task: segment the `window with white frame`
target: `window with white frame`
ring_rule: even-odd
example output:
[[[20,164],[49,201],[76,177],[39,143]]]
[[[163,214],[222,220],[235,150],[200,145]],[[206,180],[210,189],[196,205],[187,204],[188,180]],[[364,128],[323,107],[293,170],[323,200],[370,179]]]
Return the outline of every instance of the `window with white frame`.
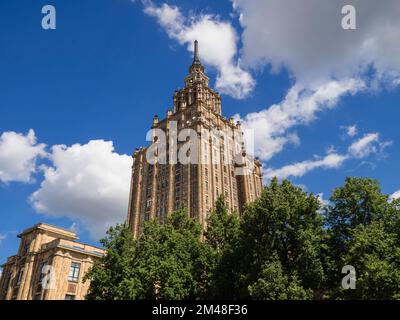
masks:
[[[81,265],[81,264],[76,262],[72,262],[70,268],[69,274],[68,276],[68,280],[74,282],[78,282],[79,278],[80,271]]]

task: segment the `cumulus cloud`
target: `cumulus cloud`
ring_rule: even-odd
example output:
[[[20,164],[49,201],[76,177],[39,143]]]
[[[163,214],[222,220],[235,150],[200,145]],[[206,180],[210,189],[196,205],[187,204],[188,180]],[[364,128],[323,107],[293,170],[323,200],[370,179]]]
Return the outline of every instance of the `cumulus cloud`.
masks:
[[[75,144],[69,147],[62,145],[53,146],[49,157],[52,162],[52,166],[43,167],[44,177],[39,189],[31,195],[30,200],[36,210],[40,213],[56,216],[65,216],[83,223],[95,238],[102,237],[108,227],[118,222],[122,222],[126,219],[129,192],[130,174],[132,162],[130,156],[117,154],[114,150],[113,143],[109,141],[93,140],[86,144]]]
[[[150,1],[144,0],[146,14],[155,17],[171,38],[187,46],[191,52],[193,39],[199,38],[203,50],[202,55],[207,64],[214,66],[219,72],[217,86],[221,91],[237,97],[246,97],[253,87],[255,82],[247,70],[270,66],[273,72],[285,67],[295,79],[295,83],[281,102],[259,111],[245,115],[235,115],[235,119],[243,121],[243,129],[255,130],[255,155],[266,161],[282,151],[287,144],[300,145],[300,138],[293,130],[296,126],[307,124],[314,120],[320,111],[333,108],[341,97],[347,94],[354,94],[369,88],[376,88],[381,82],[395,86],[400,84],[400,44],[397,40],[400,35],[400,6],[397,0],[388,0],[384,6],[373,0],[356,0],[352,2],[356,9],[358,30],[342,30],[342,6],[349,4],[343,0],[307,0],[300,2],[289,0],[231,0],[235,11],[238,15],[243,31],[239,38],[231,24],[213,15],[184,16],[178,7],[165,4],[157,6]],[[357,134],[358,129],[356,125],[347,127],[347,135],[354,138]],[[238,51],[238,39],[241,39],[242,48]]]
[[[356,0],[351,3],[356,9],[358,30],[343,30],[341,23],[343,17],[341,8],[349,3],[343,0],[332,1],[328,0],[307,0],[303,1],[281,0],[232,0],[234,10],[238,13],[240,23],[243,28],[241,56],[242,65],[248,68],[261,68],[269,65],[274,73],[285,67],[294,78],[295,83],[282,102],[259,112],[251,113],[243,117],[244,127],[255,130],[256,144],[256,154],[265,161],[282,151],[285,145],[295,142],[299,144],[299,138],[293,140],[292,128],[298,125],[306,124],[313,120],[318,111],[334,106],[340,97],[348,93],[354,94],[364,89],[375,88],[381,84],[395,86],[400,84],[400,42],[396,40],[400,38],[400,3],[396,0],[387,0],[384,6],[373,0]],[[355,144],[352,149],[353,155],[374,152],[379,146],[373,140],[366,150],[360,151]],[[346,133],[350,137],[357,136],[357,126],[349,126]],[[308,101],[308,106],[303,107],[304,101]]]
[[[13,181],[20,182],[29,183],[33,181],[33,176],[36,172],[36,163],[38,158],[46,156],[45,145],[37,143],[35,133],[31,128],[27,134],[18,133],[11,131],[2,133],[0,137],[0,182],[8,183]]]
[[[295,126],[308,124],[315,119],[318,112],[328,109],[334,108],[339,98],[347,94],[354,94],[364,88],[364,82],[360,80],[350,79],[342,81],[329,81],[315,90],[308,90],[296,85],[291,88],[282,102],[259,112],[249,113],[242,118],[237,114],[235,118],[242,121],[242,125],[245,130],[254,130],[255,142],[255,154],[263,160],[268,160],[281,151],[286,144],[294,143],[299,144],[299,138],[290,130]]]
[[[276,177],[279,179],[284,179],[290,176],[293,177],[300,177],[312,170],[319,168],[326,169],[339,168],[347,158],[347,156],[333,153],[326,155],[323,159],[308,160],[284,166],[278,169],[267,168],[264,173],[266,179],[270,179]]]
[[[189,51],[193,53],[193,43],[196,38],[199,42],[201,61],[207,65],[215,68],[218,72],[216,83],[216,88],[222,93],[227,94],[239,99],[246,97],[253,89],[255,82],[251,75],[240,66],[240,61],[236,58],[238,37],[236,32],[230,22],[222,21],[218,16],[205,14],[196,16],[185,17],[178,7],[169,5],[164,3],[160,7],[149,1],[143,1],[144,5],[144,12],[150,16],[155,17],[162,28],[164,28],[170,38],[176,40],[182,45],[186,45]]]
[[[340,79],[360,76],[365,74],[372,69],[375,76],[381,80],[385,78],[398,79],[400,74],[400,41],[400,4],[398,0],[385,0],[384,4],[375,0],[354,0],[350,3],[356,8],[357,30],[342,30],[341,20],[343,16],[341,12],[343,6],[350,4],[345,0],[305,0],[301,1],[285,0],[232,0],[234,8],[238,14],[241,25],[244,29],[242,36],[243,47],[242,52],[242,62],[247,65],[255,67],[270,65],[274,71],[284,67],[295,77],[297,82],[309,87],[313,87],[332,79]]]
[[[361,138],[354,142],[349,148],[349,154],[356,158],[364,158],[372,154],[382,152],[387,146],[392,143],[388,141],[381,142],[379,138],[379,133],[370,133],[365,135]]]
[[[295,79],[295,83],[282,101],[261,111],[234,117],[238,120],[242,120],[244,129],[255,130],[255,154],[265,161],[270,159],[288,144],[299,145],[300,139],[292,129],[297,126],[310,123],[321,110],[333,108],[339,99],[346,94],[353,94],[368,88],[375,88],[381,84],[389,84],[395,86],[400,84],[400,42],[396,41],[400,36],[400,6],[397,0],[387,0],[384,6],[373,0],[354,0],[351,4],[355,6],[357,17],[357,30],[342,30],[342,6],[349,4],[343,0],[307,0],[299,2],[288,0],[231,0],[235,11],[238,15],[243,31],[239,38],[231,24],[213,15],[184,16],[178,7],[165,4],[157,6],[150,1],[144,0],[146,13],[157,18],[158,22],[167,32],[170,38],[188,46],[188,50],[192,51],[192,41],[198,37],[204,50],[202,54],[206,62],[219,70],[217,85],[221,91],[237,97],[245,97],[255,84],[248,70],[268,66],[275,72],[285,67]],[[347,135],[352,138],[357,135],[358,126],[348,126]],[[238,39],[241,39],[242,48],[238,51]]]

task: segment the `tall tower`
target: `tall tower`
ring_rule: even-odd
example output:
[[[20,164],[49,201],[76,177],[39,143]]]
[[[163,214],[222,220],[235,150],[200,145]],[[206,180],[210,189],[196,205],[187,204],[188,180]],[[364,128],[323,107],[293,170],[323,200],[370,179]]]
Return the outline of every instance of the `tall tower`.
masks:
[[[161,223],[174,211],[186,208],[190,216],[197,218],[202,225],[206,224],[208,211],[212,210],[219,195],[223,195],[229,208],[241,213],[245,203],[253,201],[260,195],[262,188],[262,176],[261,163],[246,154],[240,123],[223,117],[221,113],[221,96],[209,87],[209,79],[206,75],[204,66],[200,63],[197,39],[194,43],[194,59],[184,80],[185,87],[173,94],[173,110],[168,110],[166,118],[162,120],[154,116],[152,126],[153,132],[165,132],[165,142],[156,148],[155,161],[148,161],[151,146],[134,151],[127,223],[136,238],[141,234],[144,222],[153,219]],[[191,129],[195,135],[195,139],[190,138],[192,142],[190,150],[191,162],[181,161],[180,157],[174,157],[174,149],[178,152],[183,151],[188,142],[179,135],[186,129]],[[153,145],[161,140],[153,134]]]

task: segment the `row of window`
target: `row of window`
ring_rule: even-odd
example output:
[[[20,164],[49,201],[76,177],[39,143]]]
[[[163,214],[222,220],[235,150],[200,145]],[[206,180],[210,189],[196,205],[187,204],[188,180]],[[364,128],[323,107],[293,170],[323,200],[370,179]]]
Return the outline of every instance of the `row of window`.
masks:
[[[68,276],[68,281],[74,282],[78,282],[79,281],[79,277],[81,266],[81,264],[76,262],[72,262],[70,268]],[[17,280],[16,284],[18,287],[21,283],[24,275],[25,268],[23,266],[19,271],[17,276]],[[45,275],[42,271],[43,270],[43,266],[45,266],[45,262],[42,266],[40,276],[40,281],[42,280]]]
[[[68,277],[68,281],[73,282],[78,282],[80,274],[81,264],[76,262],[72,262],[70,266]],[[23,280],[25,269],[25,267],[21,267],[18,272],[16,280],[16,287],[20,286]],[[8,287],[11,280],[11,274],[9,274],[4,286],[2,289],[4,293],[6,292]],[[39,283],[41,283],[46,274],[42,272],[43,268],[46,264],[47,263],[42,263],[40,271]],[[68,300],[74,300],[76,296],[72,295],[66,295],[65,299]],[[34,299],[36,300],[40,300],[41,296],[41,292],[39,292],[35,294]],[[18,291],[13,290],[15,291],[13,294],[13,299],[17,299],[16,298]]]
[[[66,294],[64,298],[64,300],[75,300],[76,298],[76,296],[71,294]],[[41,300],[41,293],[37,293],[36,295],[35,293],[34,300]]]

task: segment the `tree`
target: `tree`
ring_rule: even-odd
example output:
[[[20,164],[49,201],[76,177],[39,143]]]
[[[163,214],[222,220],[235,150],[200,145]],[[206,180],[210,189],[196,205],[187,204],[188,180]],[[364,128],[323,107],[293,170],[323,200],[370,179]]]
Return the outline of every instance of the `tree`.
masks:
[[[208,247],[200,240],[201,228],[198,222],[188,217],[187,212],[181,211],[172,214],[165,224],[159,224],[153,221],[146,224],[142,235],[137,241],[129,242],[129,246],[115,247],[116,243],[124,242],[125,232],[130,232],[120,226],[121,232],[109,232],[109,237],[105,242],[107,250],[106,256],[93,266],[87,277],[91,282],[91,287],[87,299],[106,299],[110,298],[117,299],[193,299],[204,297],[207,284],[207,271],[211,265],[211,255]],[[110,287],[118,290],[112,290],[113,295],[102,294]],[[121,270],[118,265],[118,261],[124,261],[123,267],[128,266]],[[110,259],[109,253],[115,254],[116,259]],[[111,263],[117,261],[117,268]]]
[[[354,239],[349,246],[349,251],[343,255],[343,262],[355,267],[356,271],[356,290],[350,290],[342,291],[340,296],[353,299],[400,299],[400,248],[398,242],[398,235],[386,231],[383,221],[374,221],[366,226],[360,225],[356,227],[352,233]]]
[[[297,274],[295,273],[291,276],[291,280],[285,273],[277,254],[273,254],[269,261],[265,263],[261,270],[259,277],[255,283],[249,286],[249,294],[253,299],[262,300],[303,300],[312,298],[312,289],[305,290],[299,282]]]
[[[210,281],[207,291],[207,298],[223,298],[228,294],[232,292],[231,279],[227,278],[231,275],[227,271],[231,270],[231,266],[227,260],[223,258],[232,253],[238,241],[239,227],[239,221],[236,212],[229,213],[223,196],[221,195],[216,202],[215,209],[210,214],[207,221],[207,227],[204,233],[205,241],[212,253],[212,259],[213,265],[210,271],[209,276]]]
[[[324,271],[321,256],[321,247],[324,237],[322,218],[319,212],[320,203],[317,197],[294,186],[288,181],[283,181],[281,184],[274,178],[263,191],[260,198],[253,203],[248,205],[243,214],[240,224],[239,239],[234,250],[222,259],[233,268],[225,270],[235,290],[232,291],[230,298],[249,298],[253,296],[259,299],[265,299],[289,296],[286,290],[276,292],[271,295],[261,287],[268,288],[267,283],[282,289],[292,282],[292,287],[306,297],[310,297],[310,290],[316,294],[324,280]],[[278,277],[273,281],[279,281],[280,284],[270,282],[267,274],[268,270],[273,271]]]
[[[347,251],[349,242],[352,239],[351,232],[357,225],[367,225],[374,219],[382,218],[388,207],[388,197],[381,192],[378,182],[369,178],[365,179],[361,178],[347,178],[344,187],[336,188],[330,198],[331,204],[326,220],[327,224],[330,229],[331,237],[333,241],[332,244],[334,248],[338,253]]]
[[[226,247],[231,245],[237,237],[239,228],[239,221],[236,212],[229,213],[224,198],[221,194],[218,198],[215,205],[215,209],[210,214],[207,221],[207,228],[204,233],[206,241],[217,253],[221,254],[226,248]]]
[[[263,190],[259,199],[247,205],[240,219],[228,210],[223,197],[219,197],[214,210],[208,216],[206,229],[203,234],[200,224],[184,211],[174,212],[163,225],[150,220],[146,225],[140,238],[134,241],[130,231],[121,224],[110,229],[102,241],[107,251],[106,255],[94,264],[86,276],[91,283],[87,299],[267,299],[271,300],[292,299],[400,299],[400,200],[390,200],[388,196],[382,193],[378,181],[366,178],[347,178],[344,185],[334,190],[328,206],[321,207],[318,197],[305,191],[286,180],[280,183],[275,179]],[[345,265],[352,265],[356,271],[356,289],[342,289],[341,284],[344,275],[340,272]]]
[[[129,229],[122,225],[117,225],[116,227],[112,227],[108,230],[106,238],[102,239],[101,242],[106,250],[106,255],[95,262],[93,266],[85,276],[85,280],[91,281],[89,290],[85,299],[94,300],[105,300],[124,299],[128,298],[124,283],[133,276],[133,272],[132,267],[135,255],[135,242]]]
[[[328,210],[326,219],[329,236],[328,242],[330,258],[329,282],[332,289],[331,297],[342,299],[400,299],[400,210],[399,201],[389,201],[389,197],[382,193],[378,182],[368,178],[347,178],[343,187],[335,189],[330,199],[331,204]],[[341,268],[346,265],[352,265],[356,271],[356,290],[344,290],[340,288],[341,278]]]

